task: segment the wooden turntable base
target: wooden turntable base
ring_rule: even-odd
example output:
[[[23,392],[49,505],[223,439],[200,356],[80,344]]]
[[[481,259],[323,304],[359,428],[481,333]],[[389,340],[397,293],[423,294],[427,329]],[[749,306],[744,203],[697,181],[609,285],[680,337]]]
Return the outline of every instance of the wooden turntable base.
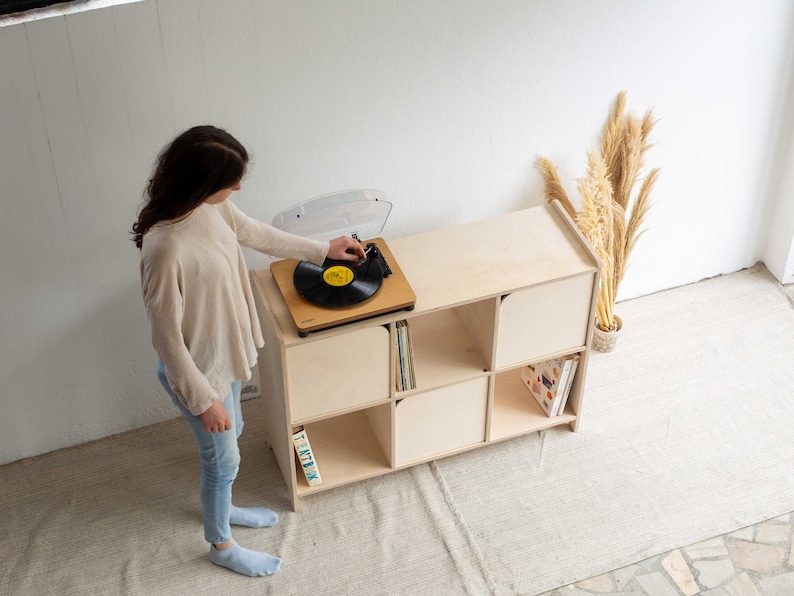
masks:
[[[362,242],[363,246],[368,242],[375,243],[392,271],[391,275],[385,277],[379,290],[371,297],[355,305],[342,307],[325,307],[311,303],[300,295],[294,286],[293,275],[299,261],[291,258],[271,263],[270,270],[283,297],[300,335],[304,337],[311,332],[403,309],[412,309],[416,302],[416,296],[383,238],[370,239]]]

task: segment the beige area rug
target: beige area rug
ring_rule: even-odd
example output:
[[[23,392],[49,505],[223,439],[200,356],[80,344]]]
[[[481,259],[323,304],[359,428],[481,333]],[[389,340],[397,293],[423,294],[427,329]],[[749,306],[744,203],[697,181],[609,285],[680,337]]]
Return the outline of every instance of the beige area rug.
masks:
[[[238,505],[269,505],[282,515],[277,528],[234,530],[240,544],[283,557],[282,571],[270,578],[244,578],[210,564],[203,541],[198,500],[198,464],[187,428],[178,420],[0,468],[0,594],[165,594],[382,595],[535,594],[794,510],[794,391],[790,382],[794,359],[794,311],[782,288],[761,266],[619,304],[625,327],[614,353],[592,355],[587,380],[583,430],[577,433],[557,428],[313,496],[298,514],[292,512],[274,459],[261,438],[262,422],[258,399],[244,403],[247,424],[241,445],[244,458],[234,496]]]

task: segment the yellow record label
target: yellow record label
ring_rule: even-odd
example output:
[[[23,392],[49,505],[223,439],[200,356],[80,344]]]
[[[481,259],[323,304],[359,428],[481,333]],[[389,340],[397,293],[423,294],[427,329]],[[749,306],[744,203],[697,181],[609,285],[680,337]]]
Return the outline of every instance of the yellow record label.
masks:
[[[352,271],[346,267],[340,266],[331,266],[323,272],[323,280],[329,285],[339,287],[349,285],[354,279],[354,275]]]

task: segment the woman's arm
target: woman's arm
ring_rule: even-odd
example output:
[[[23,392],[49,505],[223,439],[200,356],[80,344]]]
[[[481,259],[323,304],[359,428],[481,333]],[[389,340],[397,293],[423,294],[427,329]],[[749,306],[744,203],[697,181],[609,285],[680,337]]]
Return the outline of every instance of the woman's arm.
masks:
[[[347,260],[354,261],[364,257],[365,253],[359,242],[349,237],[343,236],[330,241],[317,241],[280,230],[246,215],[229,200],[218,206],[221,212],[225,211],[231,219],[239,241],[242,245],[276,257],[304,260],[320,265],[326,257],[337,260]],[[349,248],[353,252],[346,252]]]

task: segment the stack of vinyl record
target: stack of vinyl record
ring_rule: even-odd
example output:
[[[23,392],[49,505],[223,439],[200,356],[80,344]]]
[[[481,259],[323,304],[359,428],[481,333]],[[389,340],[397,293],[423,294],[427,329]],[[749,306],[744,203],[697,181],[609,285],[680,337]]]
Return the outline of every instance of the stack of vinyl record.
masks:
[[[407,321],[401,320],[396,323],[396,332],[397,350],[395,350],[396,356],[396,385],[397,391],[405,391],[416,388],[416,382],[414,365],[413,348],[411,336],[410,327]]]

